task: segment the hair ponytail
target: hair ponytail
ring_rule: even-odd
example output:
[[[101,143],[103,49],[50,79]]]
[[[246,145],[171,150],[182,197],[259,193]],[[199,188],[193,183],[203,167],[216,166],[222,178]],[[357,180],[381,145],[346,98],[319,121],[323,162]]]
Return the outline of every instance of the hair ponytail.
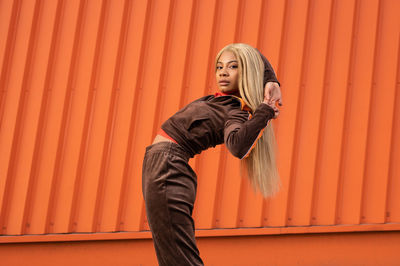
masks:
[[[276,142],[271,121],[269,121],[262,135],[258,140],[255,146],[248,157],[241,161],[242,169],[247,169],[248,176],[253,187],[261,192],[264,197],[272,196],[279,190],[280,180],[276,164]],[[254,112],[259,105],[263,102],[264,98],[263,76],[264,74],[264,64],[258,51],[250,45],[239,43],[231,44],[225,47],[217,54],[217,60],[223,52],[228,50],[234,53],[238,61],[239,69],[239,77],[238,82],[239,92],[243,100],[250,108]]]

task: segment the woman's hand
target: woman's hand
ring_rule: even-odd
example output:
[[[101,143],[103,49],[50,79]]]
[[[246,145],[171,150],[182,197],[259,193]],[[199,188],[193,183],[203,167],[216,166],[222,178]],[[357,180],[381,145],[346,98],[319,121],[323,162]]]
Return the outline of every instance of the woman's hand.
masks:
[[[277,118],[279,114],[279,110],[276,105],[277,101],[279,106],[282,106],[282,100],[280,88],[279,84],[276,82],[267,82],[264,89],[264,99],[263,103],[267,104],[268,105],[272,108],[273,108],[275,112],[275,117],[273,118]]]
[[[275,105],[277,101],[280,107],[281,105],[282,107],[282,103],[280,87],[278,83],[276,82],[267,82],[264,89],[264,102],[265,100],[268,105]]]

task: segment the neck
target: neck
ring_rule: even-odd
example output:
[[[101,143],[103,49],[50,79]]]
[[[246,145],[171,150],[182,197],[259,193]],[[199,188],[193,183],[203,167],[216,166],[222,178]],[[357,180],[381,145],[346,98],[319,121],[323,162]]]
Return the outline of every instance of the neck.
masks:
[[[227,96],[229,95],[234,96],[241,97],[239,91],[231,92],[226,92],[228,93],[220,91],[215,94],[217,95],[223,96]]]

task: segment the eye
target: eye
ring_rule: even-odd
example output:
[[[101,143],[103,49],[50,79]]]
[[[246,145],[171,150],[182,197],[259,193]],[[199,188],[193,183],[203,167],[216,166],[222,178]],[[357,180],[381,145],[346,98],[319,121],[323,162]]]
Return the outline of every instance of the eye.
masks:
[[[238,65],[231,65],[230,68],[236,69],[237,67],[238,69]]]
[[[222,66],[217,66],[216,68],[217,70],[221,70],[222,68]]]

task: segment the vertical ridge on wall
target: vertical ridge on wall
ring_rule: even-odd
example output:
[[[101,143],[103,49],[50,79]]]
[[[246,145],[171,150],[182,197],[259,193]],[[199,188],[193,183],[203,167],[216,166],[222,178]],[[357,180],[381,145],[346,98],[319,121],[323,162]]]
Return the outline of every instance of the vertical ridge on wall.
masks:
[[[315,219],[318,225],[336,224],[335,211],[337,204],[340,191],[340,164],[343,137],[343,130],[345,115],[346,96],[348,84],[348,78],[351,61],[350,57],[351,53],[352,27],[347,26],[353,24],[355,2],[337,0],[335,2],[332,25],[332,55],[329,72],[327,74],[327,81],[324,99],[327,100],[322,102],[323,110],[321,117],[325,122],[321,125],[320,138],[321,140],[318,153],[319,162],[317,165],[316,175],[320,176],[318,187],[318,198],[315,202],[316,215]]]
[[[395,121],[400,121],[400,32],[398,32],[397,37],[397,54],[396,71],[394,83],[392,85],[395,89],[395,93],[393,101],[393,115],[391,133],[390,148],[389,171],[389,175],[387,189],[385,212],[385,222],[388,223],[392,222],[396,222],[400,220],[400,209],[397,205],[398,201],[399,203],[400,195],[399,191],[400,185],[400,167],[399,163],[400,157],[400,149],[397,148],[400,146],[400,123]]]
[[[93,133],[94,115],[97,98],[99,93],[96,81],[98,77],[100,55],[102,47],[104,26],[105,20],[104,18],[107,11],[106,6],[107,0],[103,0],[100,7],[96,37],[96,42],[95,42],[91,73],[88,85],[88,94],[84,116],[84,122],[82,133],[82,137],[79,146],[79,152],[76,176],[73,193],[72,204],[68,230],[71,232],[76,232],[77,230],[90,231],[89,223],[92,215],[85,215],[83,210],[89,211],[90,200],[93,202],[93,193],[85,190],[85,185],[83,176],[88,166],[89,168],[87,159],[89,152],[90,139],[89,138]],[[78,219],[85,217],[87,218],[82,220],[86,224],[79,224]],[[83,202],[83,196],[85,193],[87,197]],[[86,12],[92,11],[89,7]],[[97,182],[94,183],[95,187]]]
[[[324,68],[326,60],[327,46],[329,30],[329,17],[331,6],[330,1],[321,2],[319,1],[310,1],[307,22],[307,28],[305,49],[300,84],[300,93],[298,107],[299,107],[297,123],[296,137],[297,141],[294,152],[296,158],[293,162],[295,165],[295,178],[292,182],[296,182],[294,186],[296,189],[293,193],[293,198],[291,214],[292,219],[287,223],[310,225],[313,189],[315,185],[315,166],[317,158],[318,140],[318,125],[320,121],[324,79]]]
[[[302,76],[302,66],[304,58],[305,45],[307,45],[307,29],[308,17],[310,14],[310,5],[309,1],[305,1],[301,2],[297,1],[292,1],[288,6],[287,17],[289,25],[287,32],[290,36],[286,39],[287,43],[286,58],[293,58],[291,66],[287,65],[283,66],[289,70],[284,71],[285,75],[281,81],[286,87],[291,88],[291,93],[286,96],[286,106],[288,106],[285,111],[291,118],[289,119],[282,120],[279,126],[279,130],[282,130],[288,133],[288,141],[290,144],[283,147],[279,147],[281,152],[285,152],[290,159],[286,160],[284,168],[283,173],[289,180],[289,184],[287,198],[287,205],[285,209],[286,214],[285,225],[288,225],[293,218],[291,215],[292,212],[291,207],[294,195],[295,174],[294,171],[296,170],[295,155],[297,142],[293,133],[296,129],[296,121],[298,118],[297,113],[300,107],[299,106],[300,84]],[[296,57],[296,54],[301,55]]]
[[[44,137],[48,119],[48,112],[51,99],[51,78],[53,74],[55,55],[55,51],[58,40],[58,26],[59,26],[62,9],[61,1],[57,1],[54,14],[54,23],[53,30],[46,31],[44,30],[46,23],[41,27],[42,31],[51,33],[51,41],[49,49],[48,63],[44,80],[43,92],[39,114],[37,130],[34,142],[34,146],[32,158],[32,162],[29,173],[29,179],[27,195],[25,203],[21,230],[22,234],[33,233],[44,233],[44,224],[42,220],[48,210],[42,209],[48,204],[41,204],[36,206],[35,202],[42,202],[47,203],[45,199],[37,197],[49,194],[45,186],[50,182],[46,174],[40,174],[41,159],[47,157],[43,156],[45,142]],[[37,218],[33,220],[32,209],[35,205],[35,216]],[[43,193],[38,193],[41,189]],[[48,5],[44,7],[52,7]],[[44,9],[42,13],[46,13]],[[51,21],[49,21],[49,25],[51,25]],[[40,184],[44,184],[41,187]]]
[[[302,41],[302,54],[300,66],[301,67],[299,75],[299,90],[297,98],[296,111],[296,119],[294,122],[294,131],[300,133],[301,133],[301,123],[300,119],[303,114],[303,108],[302,103],[304,102],[305,80],[305,72],[308,66],[309,57],[310,49],[310,40],[311,36],[310,33],[311,29],[310,28],[312,12],[313,3],[312,0],[308,0],[304,5],[306,6],[305,17],[305,27],[304,38]],[[286,225],[291,225],[294,223],[292,222],[294,215],[294,207],[296,200],[298,200],[297,194],[295,189],[299,188],[298,184],[301,184],[297,180],[298,178],[296,174],[299,170],[299,164],[298,166],[299,157],[298,157],[300,136],[296,136],[293,141],[291,155],[290,183],[288,190],[288,195],[287,218]]]
[[[321,176],[322,171],[321,167],[323,154],[322,151],[323,142],[324,130],[327,124],[326,117],[327,111],[328,95],[329,81],[331,76],[333,56],[333,36],[335,21],[337,14],[337,7],[338,5],[337,0],[332,0],[330,3],[329,19],[328,26],[327,40],[325,57],[326,59],[324,63],[323,71],[323,75],[321,103],[319,108],[320,114],[319,120],[318,135],[317,145],[315,158],[315,165],[313,168],[314,171],[313,180],[314,185],[312,191],[311,209],[309,221],[310,225],[315,225],[321,222],[317,220],[319,203],[321,199],[319,193],[321,191],[322,175]]]
[[[71,127],[72,107],[74,96],[76,70],[78,66],[80,40],[83,24],[83,14],[85,6],[85,1],[81,1],[72,11],[69,5],[65,5],[66,13],[65,18],[70,14],[71,20],[75,21],[74,27],[71,27],[69,36],[71,37],[69,42],[63,42],[64,53],[68,56],[68,49],[70,46],[70,59],[66,56],[65,60],[64,75],[63,71],[59,70],[62,74],[55,77],[65,81],[65,87],[59,86],[60,92],[58,96],[61,107],[58,111],[60,118],[59,123],[58,140],[54,141],[55,149],[54,169],[52,172],[51,191],[49,197],[48,210],[45,227],[45,233],[66,232],[68,226],[71,197],[71,193],[66,192],[62,187],[69,187],[75,179],[66,179],[62,174],[65,171],[64,164],[68,159],[66,155],[68,142],[68,133]],[[68,32],[66,28],[66,22],[64,22],[62,32],[68,36]],[[66,210],[58,215],[57,209]],[[75,20],[72,14],[76,14]]]
[[[288,89],[283,82],[284,76],[282,65],[285,54],[283,51],[287,44],[286,38],[287,26],[287,8],[288,0],[283,1],[269,1],[264,6],[263,14],[265,14],[265,18],[263,20],[267,29],[261,37],[263,45],[261,50],[265,53],[271,63],[274,67],[278,78],[281,82],[284,107],[282,109],[283,113],[286,105],[285,95]],[[266,199],[263,209],[263,226],[283,226],[285,223],[285,219],[287,195],[287,191],[285,188],[287,185],[287,180],[286,176],[282,175],[282,161],[277,160],[277,162],[282,184],[280,191],[274,198]],[[274,130],[276,135],[279,135],[279,119],[274,121],[273,122]],[[278,152],[280,152],[281,143],[278,137],[277,139],[277,144]],[[278,20],[280,22],[280,26],[276,26]]]
[[[26,165],[29,160],[29,144],[25,147],[27,150],[26,154],[23,154],[26,160],[22,161],[21,165],[25,167],[17,167],[17,163],[21,160],[17,156],[21,154],[21,145],[23,140],[28,141],[23,134],[23,126],[26,122],[27,110],[30,106],[28,106],[28,95],[32,89],[29,82],[32,80],[32,60],[34,49],[35,35],[38,29],[37,28],[38,19],[40,8],[40,3],[35,3],[33,8],[32,17],[27,17],[32,19],[28,40],[26,47],[27,52],[24,66],[20,77],[21,84],[21,88],[18,101],[16,107],[16,114],[14,132],[11,149],[9,167],[7,171],[7,181],[5,191],[10,190],[10,194],[7,194],[8,198],[4,198],[1,215],[7,222],[7,226],[0,224],[3,229],[7,228],[7,232],[13,234],[17,234],[22,226],[23,202],[26,197],[27,181],[26,173],[29,167]],[[12,199],[22,199],[17,201]],[[28,9],[26,5],[24,9]]]
[[[350,224],[358,224],[360,220],[362,187],[363,185],[366,144],[368,117],[368,107],[370,103],[371,88],[373,59],[374,44],[376,30],[375,30],[377,19],[377,9],[378,5],[377,1],[369,1],[374,8],[367,8],[366,1],[359,1],[359,23],[357,26],[355,46],[355,54],[352,75],[351,93],[347,100],[351,102],[346,109],[347,116],[346,123],[347,121],[346,143],[344,150],[346,160],[343,166],[343,187],[341,207],[341,223]],[[347,132],[355,132],[358,134],[350,134]],[[359,66],[368,66],[363,69]]]
[[[121,185],[121,196],[119,204],[117,223],[117,231],[139,230],[140,223],[143,218],[141,217],[142,211],[142,203],[138,204],[136,199],[129,198],[128,189],[132,181],[131,181],[133,157],[133,146],[136,141],[134,133],[138,129],[137,118],[139,115],[138,103],[141,96],[143,79],[144,63],[145,50],[146,46],[149,41],[148,32],[150,15],[152,11],[151,1],[149,1],[145,4],[144,13],[142,31],[139,42],[137,61],[138,63],[136,73],[136,79],[134,85],[133,102],[130,109],[130,114],[128,134],[128,139],[126,147],[126,155],[124,159],[123,172],[123,181]],[[127,208],[132,207],[129,203],[137,207],[130,212],[127,212]],[[139,12],[137,16],[132,15],[132,19],[136,18],[140,18]],[[132,29],[135,29],[132,20]],[[130,42],[133,46],[134,43],[132,39]],[[138,188],[134,192],[139,193]],[[134,5],[131,10],[135,11]],[[131,38],[133,37],[130,31]],[[138,12],[140,10],[138,6]],[[128,222],[133,220],[133,222]]]
[[[182,91],[179,102],[178,109],[184,108],[184,104],[188,102],[188,90],[190,89],[189,85],[190,83],[188,78],[193,62],[193,58],[192,60],[193,54],[194,38],[196,25],[198,25],[198,9],[199,1],[193,0],[191,4],[190,17],[189,31],[187,40],[185,57],[184,66],[184,70],[181,87]]]
[[[394,120],[393,105],[396,98],[396,86],[392,86],[396,81],[396,66],[398,61],[397,50],[397,45],[398,41],[396,28],[389,26],[393,23],[400,24],[400,20],[396,14],[396,7],[394,2],[386,1],[380,1],[379,12],[379,19],[375,50],[374,72],[372,87],[372,94],[371,98],[373,102],[370,106],[370,116],[368,132],[368,146],[365,170],[366,181],[365,182],[363,200],[362,219],[361,223],[384,223],[386,214],[386,198],[390,176],[389,172],[390,164],[390,146],[393,130]],[[379,157],[375,157],[376,154],[382,154]]]
[[[61,189],[63,181],[61,174],[63,167],[63,163],[65,160],[65,153],[67,142],[67,132],[70,127],[71,119],[71,112],[73,99],[74,77],[75,70],[77,66],[79,40],[80,33],[82,30],[82,13],[84,10],[84,1],[81,1],[77,7],[78,11],[74,13],[77,14],[75,28],[75,32],[71,34],[73,40],[70,41],[71,45],[71,56],[69,69],[65,68],[67,74],[64,79],[66,83],[65,87],[64,98],[62,95],[62,91],[60,88],[60,102],[62,106],[59,111],[60,117],[58,139],[55,150],[54,169],[51,174],[51,180],[49,200],[47,209],[47,213],[45,229],[45,233],[53,233],[62,230],[60,224],[56,222],[57,218],[57,206],[67,207],[60,204],[65,204],[62,197],[61,193],[63,190]],[[69,10],[71,12],[68,6],[64,6],[67,15]],[[67,50],[68,45],[64,43],[64,51]],[[64,21],[62,32],[64,32],[66,23]],[[59,75],[58,79],[62,79]]]
[[[0,61],[2,62],[1,66],[0,79],[0,129],[4,127],[3,122],[6,94],[7,90],[6,85],[8,80],[7,78],[9,74],[10,67],[10,63],[12,59],[13,51],[15,47],[16,29],[21,8],[21,1],[8,2],[3,1],[1,4],[4,5],[8,3],[11,10],[9,11],[10,15],[8,17],[7,14],[7,8],[3,6],[0,10],[2,11],[1,19],[2,23],[0,23],[2,36],[7,36],[7,38],[2,40],[1,45],[5,49],[2,49],[1,54]],[[8,27],[4,26],[2,25],[7,25]],[[7,21],[7,16],[9,19]]]
[[[369,160],[371,152],[372,152],[371,147],[373,140],[371,139],[373,134],[376,133],[372,126],[374,115],[377,112],[374,110],[375,104],[369,105],[368,120],[368,125],[367,125],[369,134],[367,137],[364,168],[362,184],[360,214],[360,219],[359,223],[366,223],[368,219],[366,217],[366,213],[364,213],[370,209],[375,209],[377,204],[380,200],[376,198],[371,197],[374,191],[376,191],[379,186],[385,186],[385,182],[379,182],[375,183],[373,189],[372,188],[370,182],[373,178],[372,176],[368,175],[368,170],[372,172],[374,171],[369,169],[371,164],[374,163]],[[377,69],[378,69],[379,48],[382,46],[381,41],[381,29],[383,21],[383,14],[382,1],[379,1],[378,4],[376,29],[375,30],[375,41],[374,46],[372,67],[373,69],[373,73],[378,73]],[[371,81],[371,93],[370,97],[375,103],[380,97],[375,93],[377,89],[377,85],[378,75],[373,75]],[[373,222],[382,223],[383,221],[383,217],[384,216],[380,217],[384,212],[383,208],[381,213],[376,213],[375,218],[377,219]],[[380,172],[382,172],[382,166],[380,166]],[[382,180],[382,177],[378,178]],[[375,94],[377,97],[374,97]]]
[[[356,48],[355,39],[357,29],[359,22],[359,18],[360,0],[354,0],[354,6],[351,37],[351,45],[349,59],[348,74],[347,83],[344,112],[345,116],[349,113],[350,105],[351,89],[354,84],[354,76],[355,52]],[[335,224],[339,224],[342,223],[343,193],[345,169],[345,162],[347,161],[347,157],[345,152],[345,148],[347,145],[348,140],[346,132],[348,132],[349,124],[348,119],[345,119],[343,124],[342,133],[342,140],[340,154],[340,168],[338,184],[337,189],[337,194],[335,214]]]
[[[95,206],[95,211],[93,220],[92,231],[111,231],[115,230],[115,219],[117,207],[117,198],[119,193],[118,189],[121,176],[110,178],[106,175],[111,174],[111,170],[113,166],[111,157],[112,151],[112,145],[115,141],[115,136],[116,118],[119,112],[118,106],[120,94],[120,81],[122,60],[123,54],[126,50],[127,20],[130,14],[130,10],[129,1],[125,1],[120,7],[121,8],[120,13],[116,13],[121,16],[121,25],[119,31],[119,37],[117,45],[116,54],[115,65],[112,78],[111,76],[111,97],[106,126],[105,138],[100,167],[100,178]],[[114,197],[108,196],[107,191],[113,192]],[[109,189],[106,191],[106,184]],[[118,21],[117,19],[113,19],[113,21]]]
[[[9,24],[7,32],[7,38],[4,42],[5,46],[3,55],[0,83],[0,132],[4,133],[5,123],[4,113],[6,106],[6,97],[10,94],[6,87],[9,86],[9,77],[11,69],[11,62],[14,52],[17,34],[16,28],[18,24],[19,15],[21,9],[21,5],[20,1],[14,1],[12,7]],[[2,234],[6,232],[6,225],[8,217],[8,203],[11,191],[13,187],[14,180],[7,177],[8,175],[0,179],[1,193],[0,201],[1,205],[0,220],[0,233]],[[7,137],[12,138],[13,132],[0,139],[1,143],[1,151],[3,155],[1,162],[1,173],[8,172],[9,161],[11,146],[6,152],[6,147]],[[6,16],[2,16],[4,19]]]
[[[276,197],[265,199],[254,191],[248,179],[240,175],[240,162],[223,145],[207,150],[189,161],[197,175],[198,187],[193,216],[197,230],[300,226],[305,233],[311,226],[323,226],[372,224],[378,228],[385,223],[400,223],[399,162],[400,45],[400,2],[391,0],[334,0],[326,1],[304,0],[203,0],[182,1],[178,0],[120,0],[114,1],[66,0],[9,0],[0,2],[0,228],[2,235],[115,232],[136,232],[149,230],[142,193],[141,170],[145,148],[151,143],[162,123],[189,102],[216,91],[214,58],[220,49],[232,42],[244,42],[258,48],[272,63],[282,87],[283,99],[279,119],[273,121],[278,147],[277,159],[282,186]]]

